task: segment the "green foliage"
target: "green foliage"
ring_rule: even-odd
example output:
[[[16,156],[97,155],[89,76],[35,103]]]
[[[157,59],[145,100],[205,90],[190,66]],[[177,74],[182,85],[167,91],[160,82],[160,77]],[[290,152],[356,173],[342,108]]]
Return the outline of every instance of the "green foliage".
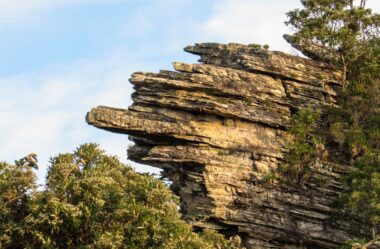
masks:
[[[24,234],[24,230],[20,226],[23,222],[25,217],[29,214],[29,206],[28,204],[31,199],[30,192],[36,190],[36,186],[35,182],[36,178],[31,168],[27,164],[11,165],[4,162],[0,162],[0,240],[0,248],[7,247],[4,245],[9,245],[9,248],[16,248],[13,243],[16,241]]]
[[[346,178],[350,190],[342,195],[340,202],[362,216],[373,228],[376,236],[376,228],[380,223],[380,15],[372,13],[371,9],[365,9],[366,1],[361,0],[359,5],[355,5],[355,0],[300,0],[304,8],[288,12],[289,19],[286,23],[296,30],[295,37],[309,41],[329,49],[333,53],[338,54],[336,61],[332,61],[333,65],[344,68],[344,87],[339,96],[339,107],[327,113],[327,120],[330,130],[329,136],[349,157],[346,163],[350,163],[356,167],[355,171]]]
[[[271,182],[275,181],[279,179],[279,176],[277,174],[273,173],[269,173],[265,175],[264,174],[263,181],[267,183],[273,183]]]
[[[355,239],[351,240],[347,241],[347,243],[339,248],[342,249],[352,249],[355,244],[359,244],[360,245],[365,244],[365,241],[363,240],[358,239]],[[361,248],[360,246],[359,248]]]
[[[355,5],[353,0],[301,0],[304,9],[296,9],[287,13],[289,19],[285,23],[290,26],[296,31],[295,36],[298,39],[311,41],[316,44],[327,48],[332,52],[337,54],[337,58],[333,64],[344,67],[346,80],[353,80],[349,75],[357,73],[357,64],[362,65],[368,58],[372,58],[371,53],[372,48],[368,44],[379,38],[380,14],[373,14],[371,9],[365,8],[366,0],[361,0],[359,5]]]
[[[96,144],[83,144],[74,153],[60,154],[51,158],[46,181],[46,190],[37,191],[35,187],[35,177],[30,167],[10,165],[5,163],[0,163],[0,189],[2,193],[1,197],[0,248],[166,248],[239,248],[239,241],[227,240],[221,235],[207,230],[199,234],[193,232],[191,226],[181,220],[178,210],[178,200],[161,181],[146,174],[138,174],[128,166],[123,164],[115,157],[106,155]]]
[[[380,23],[380,16],[377,14],[373,14],[371,9],[365,8],[365,1],[361,1],[360,5],[355,5],[353,0],[300,0],[304,8],[291,11],[287,13],[289,20],[285,23],[292,27],[297,31],[296,35],[303,39],[307,39],[326,46],[346,54],[352,51],[354,45],[362,44],[364,42],[378,36],[379,32],[377,29]]]
[[[263,49],[267,50],[269,49],[269,45],[266,44],[262,45],[254,43],[250,43],[252,44],[248,44],[249,47],[257,49]]]
[[[350,84],[341,92],[339,102],[340,108],[333,113],[336,115],[329,115],[329,122],[333,131],[332,136],[350,155],[351,163],[358,169],[347,177],[348,184],[350,187],[350,191],[341,197],[351,209],[359,213],[374,227],[380,224],[380,187],[379,183],[380,169],[380,84],[380,40],[370,42],[369,44],[371,52],[364,63],[356,65],[356,73],[349,75]],[[339,133],[335,131],[337,127],[341,129]]]
[[[310,168],[318,162],[319,155],[324,148],[322,139],[317,136],[313,133],[316,127],[320,115],[319,111],[313,110],[310,106],[299,110],[291,119],[291,125],[289,131],[292,136],[295,139],[289,149],[287,160],[287,165],[281,170],[287,175],[287,179],[290,184],[302,184],[302,181],[309,176]]]
[[[339,248],[341,249],[361,249],[374,248],[378,248],[380,244],[380,237],[375,237],[375,238],[369,241],[367,241],[359,239],[350,240],[343,246]]]

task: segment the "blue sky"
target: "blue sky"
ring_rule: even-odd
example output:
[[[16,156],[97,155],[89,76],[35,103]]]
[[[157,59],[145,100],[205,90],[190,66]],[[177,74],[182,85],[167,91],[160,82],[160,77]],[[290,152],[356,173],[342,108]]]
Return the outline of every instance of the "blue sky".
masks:
[[[161,69],[172,69],[171,62],[180,61],[195,63],[198,58],[183,52],[183,46],[197,42],[210,42],[267,43],[273,49],[294,53],[282,39],[282,34],[289,32],[283,23],[286,19],[285,12],[299,6],[298,0],[103,0],[0,0],[0,160],[11,162],[31,152],[39,154],[39,178],[41,183],[50,157],[60,152],[70,152],[83,142],[96,142],[109,153],[117,155],[126,162],[126,149],[129,143],[126,136],[106,132],[87,125],[84,119],[86,112],[97,105],[106,105],[127,108],[131,103],[132,87],[127,80],[133,71],[157,71]],[[151,168],[136,165],[137,170],[153,172]],[[379,11],[380,6],[373,6]]]

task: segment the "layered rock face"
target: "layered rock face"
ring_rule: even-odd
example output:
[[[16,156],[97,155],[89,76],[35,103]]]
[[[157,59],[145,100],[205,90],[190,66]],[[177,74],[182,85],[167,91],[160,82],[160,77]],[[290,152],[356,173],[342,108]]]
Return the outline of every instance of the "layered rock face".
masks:
[[[162,168],[163,174],[173,182],[173,189],[181,198],[181,210],[187,220],[200,228],[213,228],[230,235],[239,234],[248,248],[336,248],[349,239],[350,223],[336,216],[340,211],[331,207],[331,203],[343,189],[340,178],[346,167],[322,161],[314,166],[312,175],[302,186],[295,188],[271,177],[285,161],[287,149],[291,141],[287,129],[291,115],[303,106],[311,105],[321,108],[336,104],[336,89],[341,86],[342,72],[323,63],[286,54],[235,44],[216,44],[206,43],[185,47],[186,51],[200,56],[200,64],[173,63],[175,71],[161,71],[157,73],[135,72],[130,80],[135,90],[132,96],[134,103],[127,109],[122,109],[100,106],[93,109],[87,114],[87,122],[99,128],[128,135],[135,145],[128,150],[129,160]]]

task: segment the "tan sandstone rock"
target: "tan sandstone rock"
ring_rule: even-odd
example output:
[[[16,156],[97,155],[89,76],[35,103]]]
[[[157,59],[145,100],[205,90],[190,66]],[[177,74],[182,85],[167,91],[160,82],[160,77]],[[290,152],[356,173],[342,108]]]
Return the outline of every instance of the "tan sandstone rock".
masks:
[[[132,96],[134,103],[127,109],[100,106],[93,109],[87,114],[87,122],[99,128],[128,135],[135,145],[128,150],[129,160],[162,168],[163,174],[173,182],[172,187],[181,198],[181,210],[187,220],[196,226],[216,229],[227,235],[239,234],[248,248],[337,248],[349,238],[350,223],[356,222],[354,217],[342,219],[337,216],[341,211],[331,207],[331,203],[343,189],[340,179],[348,167],[323,161],[313,168],[313,172],[301,188],[288,187],[279,179],[266,180],[270,175],[282,176],[278,172],[284,161],[291,138],[287,132],[290,116],[302,106],[311,105],[320,108],[336,105],[336,91],[341,85],[342,72],[327,64],[278,52],[259,49],[237,44],[226,44],[204,43],[186,47],[186,51],[200,55],[202,64],[173,63],[175,71],[161,71],[157,73],[138,72],[133,74],[130,80],[135,90]]]

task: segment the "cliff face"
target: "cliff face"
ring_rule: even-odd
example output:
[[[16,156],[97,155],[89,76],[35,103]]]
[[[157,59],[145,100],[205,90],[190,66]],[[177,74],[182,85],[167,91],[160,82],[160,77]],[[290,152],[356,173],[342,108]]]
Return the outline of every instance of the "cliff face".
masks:
[[[127,110],[101,106],[92,109],[87,116],[87,122],[99,128],[128,135],[135,145],[128,150],[129,160],[162,168],[164,175],[173,181],[173,188],[181,198],[181,208],[185,217],[196,226],[217,229],[226,234],[239,234],[248,248],[335,248],[349,239],[350,223],[336,217],[339,211],[329,205],[343,189],[339,179],[347,167],[322,161],[313,168],[313,174],[302,187],[296,188],[284,185],[280,180],[267,180],[284,162],[290,138],[286,130],[292,113],[302,106],[311,105],[322,107],[336,104],[336,89],[340,87],[341,72],[323,63],[278,52],[273,52],[236,44],[228,45],[205,43],[186,47],[185,51],[201,56],[200,64],[173,63],[175,71],[161,71],[157,73],[135,72],[130,80],[136,90],[132,96],[134,103]]]

